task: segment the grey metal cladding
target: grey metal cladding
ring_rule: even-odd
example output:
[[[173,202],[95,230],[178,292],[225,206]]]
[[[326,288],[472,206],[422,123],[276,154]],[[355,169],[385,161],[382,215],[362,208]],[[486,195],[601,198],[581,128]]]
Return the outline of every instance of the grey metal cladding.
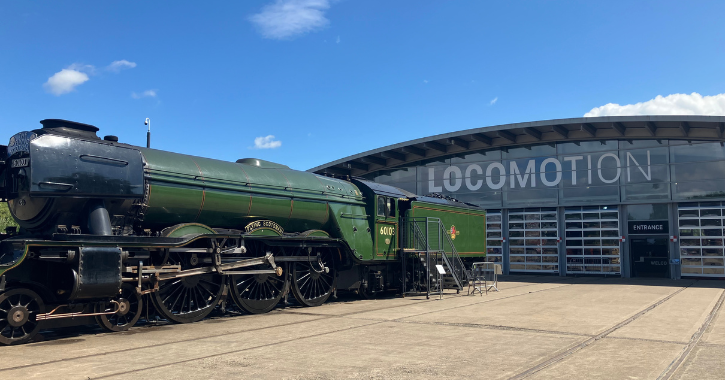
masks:
[[[404,142],[364,152],[337,160],[308,170],[317,173],[330,173],[343,168],[350,170],[353,175],[363,175],[373,168],[347,164],[352,161],[371,156],[394,158],[396,162],[388,161],[386,166],[374,168],[376,170],[396,167],[425,158],[445,157],[451,154],[486,149],[503,149],[507,147],[545,143],[593,140],[630,140],[660,138],[706,141],[719,141],[725,138],[725,116],[718,116],[666,115],[664,116],[608,116],[604,117],[559,119],[509,124],[470,129],[436,135]],[[439,141],[445,141],[456,147],[455,151],[450,151]]]

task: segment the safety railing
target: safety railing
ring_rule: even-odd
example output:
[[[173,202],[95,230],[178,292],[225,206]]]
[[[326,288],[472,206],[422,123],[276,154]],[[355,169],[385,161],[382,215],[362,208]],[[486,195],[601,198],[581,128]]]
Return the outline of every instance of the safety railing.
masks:
[[[442,292],[445,286],[445,278],[435,269],[435,265],[444,265],[447,269],[447,275],[459,290],[463,289],[471,278],[471,274],[466,268],[458,253],[448,232],[439,218],[424,217],[406,218],[403,222],[401,245],[402,251],[401,256],[404,268],[406,270],[410,256],[415,256],[422,262],[425,267],[426,278],[425,282],[428,295],[433,289],[437,292]],[[413,288],[420,282],[421,278],[416,278],[415,268],[413,268],[412,278]],[[404,280],[404,293],[406,292]]]
[[[441,222],[440,225],[443,237],[444,235],[443,257],[454,276],[459,289],[463,289],[464,281],[467,283],[471,278],[471,273],[467,270],[454,245],[451,237],[449,233],[445,228]]]

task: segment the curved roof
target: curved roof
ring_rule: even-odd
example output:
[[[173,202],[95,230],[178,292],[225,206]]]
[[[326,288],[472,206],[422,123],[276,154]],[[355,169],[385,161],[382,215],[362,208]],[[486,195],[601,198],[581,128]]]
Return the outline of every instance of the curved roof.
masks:
[[[319,174],[336,175],[363,175],[376,170],[392,168],[421,160],[480,150],[555,142],[594,140],[674,139],[721,141],[725,139],[725,116],[613,116],[607,117],[562,119],[528,122],[477,128],[436,135],[395,144],[349,156],[308,170]]]

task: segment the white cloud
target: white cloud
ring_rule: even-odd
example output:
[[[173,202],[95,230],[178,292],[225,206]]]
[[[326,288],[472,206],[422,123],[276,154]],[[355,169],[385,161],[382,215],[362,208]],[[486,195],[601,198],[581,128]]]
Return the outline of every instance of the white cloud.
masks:
[[[124,69],[129,69],[134,68],[138,65],[134,62],[132,62],[125,60],[119,60],[112,62],[108,67],[107,65],[106,70],[114,72],[119,72]]]
[[[254,143],[255,143],[254,148],[257,149],[272,149],[277,148],[281,146],[282,142],[278,140],[275,140],[275,135],[267,135],[269,136],[259,137],[255,138]]]
[[[69,67],[58,72],[48,78],[47,82],[43,84],[43,86],[47,92],[51,93],[57,96],[73,91],[78,86],[89,80],[89,76],[85,73],[71,68]]]
[[[74,63],[56,73],[47,80],[43,85],[46,91],[57,96],[71,92],[78,86],[90,80],[89,75],[95,75],[97,72],[96,67],[92,65],[78,63]],[[118,72],[124,69],[136,67],[136,63],[125,60],[119,60],[111,63],[106,69],[107,71]],[[156,97],[155,90],[149,90],[140,95],[132,94],[132,96],[137,97],[149,96]]]
[[[429,82],[429,81],[424,79],[423,82],[424,84],[428,84]]]
[[[498,97],[496,97],[490,101],[489,104],[490,106],[495,104],[498,100]]]
[[[264,37],[274,39],[287,39],[297,35],[322,29],[329,24],[329,20],[325,17],[324,13],[330,6],[330,0],[277,0],[272,4],[265,6],[260,13],[251,16],[249,20],[257,26]]]
[[[91,65],[84,64],[78,63],[74,63],[69,66],[66,69],[82,72],[92,75],[95,74],[96,70],[95,66]]]
[[[338,34],[336,41],[336,42],[338,45],[341,41],[340,37]]]
[[[610,103],[603,106],[594,108],[583,116],[586,117],[613,116],[652,115],[715,115],[720,116],[725,115],[725,93],[712,96],[703,96],[694,92],[691,94],[672,94],[664,97],[660,95],[653,99],[647,101],[634,104],[622,105]]]
[[[131,96],[135,99],[138,99],[146,97],[156,97],[157,95],[157,90],[147,90],[139,94],[135,92],[132,92]]]

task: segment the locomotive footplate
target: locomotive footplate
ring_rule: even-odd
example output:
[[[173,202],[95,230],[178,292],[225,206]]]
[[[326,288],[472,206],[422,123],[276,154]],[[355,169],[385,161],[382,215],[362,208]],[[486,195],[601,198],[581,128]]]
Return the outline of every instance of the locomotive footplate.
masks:
[[[136,236],[110,235],[68,234],[63,234],[57,233],[52,235],[52,241],[46,240],[42,240],[24,239],[29,243],[56,244],[59,242],[68,242],[75,245],[80,244],[91,244],[99,246],[108,245],[128,247],[139,247],[146,248],[150,247],[167,248],[173,248],[182,247],[195,241],[205,239],[222,239],[226,238],[230,239],[239,238],[240,236],[236,234],[197,234],[181,237]]]

